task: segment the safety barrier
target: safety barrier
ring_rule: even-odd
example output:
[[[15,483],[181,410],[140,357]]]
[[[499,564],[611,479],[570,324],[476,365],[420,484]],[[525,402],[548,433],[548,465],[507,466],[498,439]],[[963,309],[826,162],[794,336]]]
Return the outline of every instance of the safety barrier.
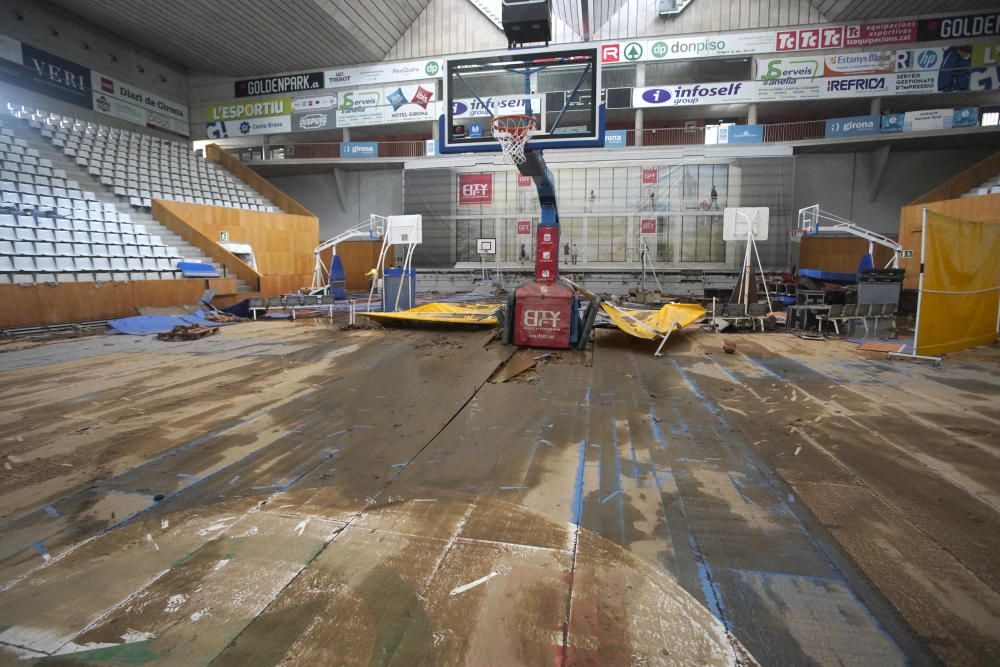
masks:
[[[313,143],[294,143],[272,144],[266,147],[255,147],[232,149],[241,161],[250,161],[296,159],[341,159],[341,142],[317,142]],[[646,148],[705,144],[705,126],[671,128],[651,128],[640,130],[625,130],[626,147]],[[763,124],[763,143],[783,143],[824,139],[826,131],[826,120],[813,120],[800,122]],[[378,158],[405,159],[429,156],[426,139],[406,141],[362,142],[377,144],[377,151],[363,159]]]

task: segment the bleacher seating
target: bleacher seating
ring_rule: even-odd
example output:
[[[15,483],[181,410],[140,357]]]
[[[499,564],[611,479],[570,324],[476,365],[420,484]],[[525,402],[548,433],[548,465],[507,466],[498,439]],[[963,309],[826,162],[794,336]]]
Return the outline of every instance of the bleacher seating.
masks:
[[[24,108],[12,109],[12,115],[26,120],[66,156],[134,207],[151,208],[151,199],[162,199],[259,211],[279,212],[256,192],[234,178],[229,172],[194,154],[189,145],[140,132],[110,127],[62,115]]]
[[[119,129],[28,108],[7,106],[10,113],[38,130],[54,145],[49,160],[11,129],[17,121],[0,119],[0,284],[18,284],[169,279],[183,278],[177,262],[197,256],[183,257],[181,251],[133,220],[133,214],[161,229],[147,214],[153,198],[157,198],[251,210],[277,211],[260,195],[219,167],[193,154],[189,145],[138,132]],[[108,192],[98,197],[101,186],[92,181],[83,185],[66,174],[71,165],[61,162],[65,170],[52,164],[61,149],[64,156],[106,187]]]
[[[147,234],[144,225],[133,224],[128,213],[120,213],[114,205],[97,201],[95,193],[83,191],[79,183],[67,177],[64,171],[55,168],[24,140],[16,138],[10,129],[0,127],[0,283],[75,282],[102,280],[132,280],[171,279],[179,276],[175,263],[180,257],[178,250],[164,244],[158,236]]]
[[[961,195],[961,197],[970,197],[983,195],[1000,193],[1000,175],[999,175],[992,178],[976,187]]]

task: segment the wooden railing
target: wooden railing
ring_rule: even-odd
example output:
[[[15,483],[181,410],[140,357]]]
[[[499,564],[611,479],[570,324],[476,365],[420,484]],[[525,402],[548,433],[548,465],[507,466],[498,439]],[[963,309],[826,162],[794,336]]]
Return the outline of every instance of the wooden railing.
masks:
[[[959,198],[971,189],[992,178],[1000,175],[1000,152],[997,152],[955,176],[912,202],[911,205],[921,204]]]
[[[208,144],[205,149],[206,158],[219,164],[279,207],[285,212],[298,215],[313,216],[311,212],[267,180],[245,165],[238,159],[215,144]]]
[[[154,199],[152,203],[152,214],[153,218],[179,236],[185,241],[203,252],[214,261],[222,265],[229,272],[243,280],[254,292],[260,291],[261,274],[220,245],[216,241],[195,228],[173,209],[174,202]]]

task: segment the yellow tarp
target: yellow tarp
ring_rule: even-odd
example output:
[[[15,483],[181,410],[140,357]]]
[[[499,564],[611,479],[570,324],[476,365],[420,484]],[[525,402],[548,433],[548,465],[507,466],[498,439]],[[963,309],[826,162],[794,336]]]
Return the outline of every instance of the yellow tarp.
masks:
[[[429,303],[405,311],[397,312],[375,312],[358,314],[380,322],[441,324],[458,325],[489,326],[500,324],[497,314],[502,308],[500,304],[493,303],[463,303],[459,304],[445,303]]]
[[[606,302],[600,305],[616,326],[630,335],[645,339],[654,339],[668,334],[673,328],[678,327],[682,328],[702,318],[706,313],[706,308],[696,304],[668,304],[657,310],[640,310],[623,308]]]
[[[927,211],[923,291],[920,297],[919,327],[916,336],[916,354],[932,356],[994,342],[997,338],[998,301],[1000,297],[1000,222],[979,222],[953,218]]]

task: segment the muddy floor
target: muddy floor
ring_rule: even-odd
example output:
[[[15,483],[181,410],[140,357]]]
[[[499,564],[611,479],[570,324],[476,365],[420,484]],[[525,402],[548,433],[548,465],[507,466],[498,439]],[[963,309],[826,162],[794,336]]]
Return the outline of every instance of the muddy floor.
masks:
[[[110,664],[579,665],[787,665],[1000,664],[1000,349],[992,346],[949,356],[940,367],[899,361],[838,341],[808,341],[782,334],[734,336],[735,354],[723,354],[722,337],[691,330],[670,340],[663,358],[652,357],[655,346],[602,330],[593,353],[516,353],[492,340],[492,332],[338,329],[311,322],[260,322],[227,327],[216,337],[181,344],[115,335],[0,349],[0,663]]]

